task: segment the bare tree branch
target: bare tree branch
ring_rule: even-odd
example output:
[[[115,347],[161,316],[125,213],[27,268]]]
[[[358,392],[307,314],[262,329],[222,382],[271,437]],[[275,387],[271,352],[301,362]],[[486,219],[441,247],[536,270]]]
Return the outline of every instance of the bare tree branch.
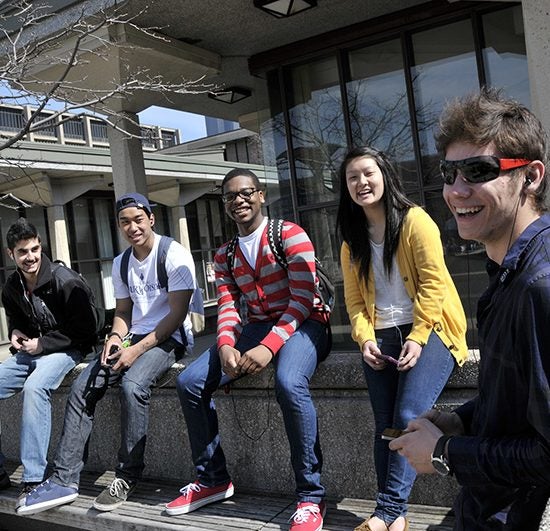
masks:
[[[67,113],[76,112],[78,117],[84,107],[99,111],[98,119],[128,136],[138,136],[125,130],[121,123],[121,112],[115,102],[130,98],[144,91],[161,95],[169,102],[169,94],[200,94],[219,88],[205,82],[204,76],[191,80],[183,78],[175,82],[151,72],[146,68],[128,69],[120,79],[105,79],[99,88],[87,88],[88,75],[86,68],[88,61],[85,56],[107,61],[115,53],[131,52],[137,47],[117,40],[117,27],[130,28],[149,38],[169,41],[158,32],[157,27],[141,28],[134,21],[142,12],[130,16],[121,5],[109,10],[105,9],[86,17],[84,12],[73,22],[51,34],[45,34],[41,29],[47,21],[56,15],[48,5],[37,5],[29,0],[14,0],[10,13],[0,15],[0,84],[5,85],[7,94],[0,96],[0,102],[12,105],[33,105],[32,112],[19,131],[8,138],[0,140],[0,151],[16,144],[29,134],[39,132],[75,118]],[[52,80],[45,80],[38,74],[45,66],[56,69],[56,77]],[[52,111],[47,107],[55,101],[56,109]],[[43,116],[48,108],[48,117]]]

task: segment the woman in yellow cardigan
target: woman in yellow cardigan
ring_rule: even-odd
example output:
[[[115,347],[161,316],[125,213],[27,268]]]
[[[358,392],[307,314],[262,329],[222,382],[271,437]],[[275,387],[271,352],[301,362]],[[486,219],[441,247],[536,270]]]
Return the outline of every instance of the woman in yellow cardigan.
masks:
[[[343,240],[341,258],[346,306],[351,324],[353,338],[359,346],[375,421],[374,457],[378,484],[377,504],[373,515],[359,526],[355,531],[400,531],[408,529],[407,502],[416,474],[403,456],[389,450],[387,441],[380,437],[385,428],[405,429],[409,421],[432,407],[445,385],[455,364],[461,365],[467,357],[467,348],[465,340],[466,320],[458,294],[445,264],[439,230],[428,214],[405,197],[397,170],[383,153],[368,147],[353,148],[345,157],[340,170],[341,186],[337,222]]]

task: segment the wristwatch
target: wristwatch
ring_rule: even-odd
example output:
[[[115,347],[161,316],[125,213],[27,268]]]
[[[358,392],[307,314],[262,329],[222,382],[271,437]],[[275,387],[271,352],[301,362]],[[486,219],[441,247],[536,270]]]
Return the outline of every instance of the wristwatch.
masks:
[[[438,440],[436,444],[433,452],[431,456],[431,463],[434,468],[439,475],[446,476],[451,474],[451,470],[450,465],[447,458],[444,453],[446,445],[451,436],[447,435],[442,435]]]

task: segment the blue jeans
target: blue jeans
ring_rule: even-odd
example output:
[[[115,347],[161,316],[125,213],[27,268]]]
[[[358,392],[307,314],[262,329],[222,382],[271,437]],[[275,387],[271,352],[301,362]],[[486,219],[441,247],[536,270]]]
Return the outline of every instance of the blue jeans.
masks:
[[[408,371],[397,371],[393,364],[388,364],[382,371],[375,371],[363,361],[363,366],[374,416],[375,424],[374,456],[378,485],[377,505],[374,514],[388,525],[400,516],[406,514],[408,498],[416,476],[415,472],[406,459],[394,451],[389,450],[388,441],[380,439],[383,429],[390,427],[404,429],[410,421],[432,407],[443,389],[454,367],[454,359],[437,334],[432,332],[415,366]],[[377,343],[383,354],[398,358],[404,340],[411,329],[410,325],[376,331]]]
[[[4,399],[12,396],[19,391],[23,390],[23,404],[21,418],[21,437],[20,441],[21,459],[24,469],[22,481],[30,483],[43,481],[47,465],[47,453],[50,440],[51,428],[51,392],[59,387],[65,376],[83,357],[79,350],[39,355],[33,355],[20,351],[15,354],[0,364],[0,399]],[[5,458],[0,449],[0,467],[4,462]]]
[[[53,481],[65,486],[78,487],[80,474],[86,460],[88,439],[91,433],[96,405],[105,394],[108,388],[116,384],[120,384],[121,425],[121,445],[118,452],[118,465],[116,469],[116,476],[134,483],[140,479],[144,468],[144,456],[149,415],[149,406],[152,386],[172,365],[176,360],[175,349],[179,344],[171,338],[164,342],[140,355],[129,368],[120,372],[115,372],[101,366],[99,358],[89,364],[73,384],[66,406],[63,430],[56,454]],[[143,336],[134,336],[133,343],[137,343]]]
[[[309,388],[310,380],[324,351],[327,339],[326,326],[309,318],[291,336],[273,359],[275,371],[275,393],[282,412],[287,436],[290,446],[291,460],[296,482],[296,493],[299,500],[319,503],[324,496],[325,490],[320,481],[322,456],[319,439],[317,416]],[[177,389],[187,425],[192,455],[199,481],[206,486],[214,486],[226,483],[230,480],[223,451],[220,444],[217,415],[212,395],[217,388],[231,382],[230,378],[223,373],[216,344],[202,355],[178,376]],[[273,322],[246,324],[236,345],[236,349],[243,353],[259,344],[273,326]]]

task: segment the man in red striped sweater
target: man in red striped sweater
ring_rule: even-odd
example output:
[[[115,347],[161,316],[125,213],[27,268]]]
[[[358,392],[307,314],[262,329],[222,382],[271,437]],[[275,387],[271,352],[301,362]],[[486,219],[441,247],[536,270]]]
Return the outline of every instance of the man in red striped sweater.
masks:
[[[297,509],[291,519],[290,529],[294,531],[318,531],[322,529],[325,506],[323,501],[325,490],[320,481],[322,458],[318,435],[317,415],[309,390],[309,382],[319,362],[326,353],[328,316],[316,292],[316,277],[314,248],[305,231],[293,222],[283,222],[282,242],[289,267],[283,268],[274,257],[267,236],[268,219],[262,214],[264,194],[257,176],[248,169],[234,169],[227,174],[222,183],[222,197],[227,215],[238,225],[238,238],[232,258],[228,260],[228,242],[219,249],[215,257],[215,265],[218,302],[217,344],[205,352],[178,377],[177,388],[188,430],[197,479],[180,490],[182,495],[165,506],[169,515],[185,514],[206,504],[230,497],[234,492],[220,443],[217,415],[211,395],[216,389],[240,377],[261,372],[271,361],[274,365],[276,397],[282,411],[296,481]]]

